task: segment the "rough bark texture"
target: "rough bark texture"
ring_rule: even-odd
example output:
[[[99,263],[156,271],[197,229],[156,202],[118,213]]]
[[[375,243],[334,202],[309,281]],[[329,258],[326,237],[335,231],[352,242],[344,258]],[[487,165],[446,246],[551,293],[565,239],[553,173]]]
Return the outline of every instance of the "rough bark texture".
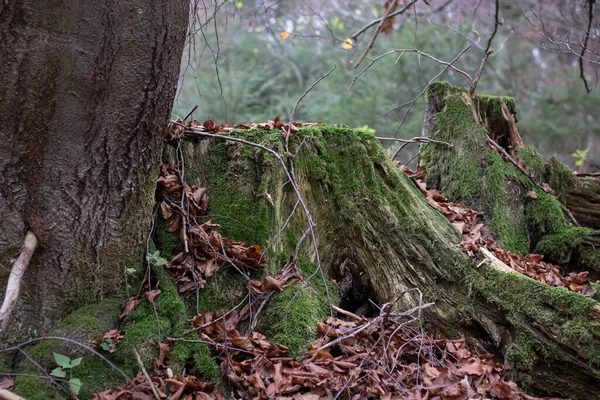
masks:
[[[576,218],[582,225],[595,229],[600,229],[600,177],[596,176],[577,176],[574,185],[566,194],[566,204]]]
[[[18,331],[46,328],[55,318],[63,315],[73,300],[84,300],[121,290],[124,267],[138,265],[144,249],[144,235],[148,233],[163,130],[171,109],[185,36],[188,7],[185,1],[150,1],[134,0],[111,2],[86,0],[56,1],[10,1],[0,4],[0,140],[0,214],[3,220],[0,235],[0,288],[5,286],[11,259],[18,253],[27,230],[32,230],[40,241],[27,275],[18,309],[10,326]]]

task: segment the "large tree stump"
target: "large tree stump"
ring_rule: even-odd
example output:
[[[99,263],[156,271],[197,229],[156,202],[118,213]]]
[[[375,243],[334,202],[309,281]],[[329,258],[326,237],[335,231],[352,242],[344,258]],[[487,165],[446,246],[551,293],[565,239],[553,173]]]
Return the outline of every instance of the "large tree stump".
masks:
[[[314,249],[309,240],[301,256],[301,271],[316,290],[297,285],[276,296],[264,313],[258,330],[298,351],[314,337],[314,323],[327,312],[327,302],[339,297],[345,307],[354,312],[369,298],[380,304],[401,298],[398,304],[413,307],[420,303],[416,292],[404,293],[407,289],[420,288],[424,302],[435,302],[435,306],[423,313],[428,328],[444,335],[466,335],[477,349],[493,353],[512,367],[514,377],[533,393],[586,399],[594,396],[599,386],[600,344],[598,336],[600,308],[595,301],[564,289],[551,287],[522,275],[500,269],[493,263],[478,264],[469,260],[459,249],[460,236],[445,218],[429,206],[416,186],[385,154],[376,138],[371,135],[344,128],[324,127],[301,128],[291,139],[290,151],[297,154],[293,161],[300,190],[317,226],[316,241],[324,274],[344,283],[335,288],[322,283]],[[276,159],[262,150],[223,139],[195,138],[183,144],[182,151],[190,184],[208,187],[211,221],[221,224],[223,236],[261,245],[267,251],[268,273],[277,272],[293,252],[298,239],[307,228],[305,217],[299,207],[291,218],[297,199]],[[481,132],[472,120],[471,108],[459,97],[449,99],[459,107],[453,110],[446,105],[437,116],[437,130],[449,111],[456,123],[455,136],[465,128]],[[253,130],[233,131],[227,135],[259,143],[284,154],[280,131]],[[218,280],[207,285],[209,295],[200,294],[200,303],[209,302],[214,293],[233,291],[231,280]],[[481,145],[480,153],[488,152],[483,139],[469,137],[473,144]],[[174,150],[167,159],[171,161],[182,160]],[[451,170],[438,171],[441,178]],[[496,184],[504,186],[506,181],[496,180]],[[326,286],[330,291],[329,300],[324,290]],[[511,173],[517,183],[517,173]]]

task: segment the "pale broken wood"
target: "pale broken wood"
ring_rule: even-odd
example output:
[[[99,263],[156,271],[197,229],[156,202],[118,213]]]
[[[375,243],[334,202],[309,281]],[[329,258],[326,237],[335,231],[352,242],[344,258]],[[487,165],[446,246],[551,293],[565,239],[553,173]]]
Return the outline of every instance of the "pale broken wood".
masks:
[[[6,289],[6,293],[0,310],[0,332],[5,331],[8,325],[9,320],[16,306],[18,300],[24,274],[30,262],[37,245],[37,238],[30,230],[26,235],[23,247],[22,247],[20,255],[12,267]]]
[[[488,250],[484,247],[480,247],[479,250],[482,254],[489,262],[492,267],[500,271],[507,273],[513,273],[518,274],[520,273],[511,268],[500,260]]]
[[[13,393],[9,391],[4,389],[0,389],[0,400],[26,400],[26,399]]]

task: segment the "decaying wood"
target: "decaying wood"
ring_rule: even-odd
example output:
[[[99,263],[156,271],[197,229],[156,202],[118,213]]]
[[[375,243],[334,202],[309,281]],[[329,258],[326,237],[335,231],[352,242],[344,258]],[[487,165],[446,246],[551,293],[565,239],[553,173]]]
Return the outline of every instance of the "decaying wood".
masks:
[[[16,306],[23,281],[23,277],[31,260],[37,244],[37,238],[30,230],[26,235],[23,247],[19,256],[12,268],[8,282],[4,299],[0,311],[0,332],[5,331],[8,325],[11,316]]]
[[[594,176],[587,176],[576,176],[574,187],[566,193],[566,205],[571,211],[577,220],[584,226],[596,229],[600,229],[600,177]]]

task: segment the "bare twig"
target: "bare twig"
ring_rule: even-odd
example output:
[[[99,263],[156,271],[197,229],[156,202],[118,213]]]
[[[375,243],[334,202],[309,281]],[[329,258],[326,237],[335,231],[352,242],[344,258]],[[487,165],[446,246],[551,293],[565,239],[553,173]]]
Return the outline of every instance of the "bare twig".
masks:
[[[589,94],[591,91],[589,85],[585,77],[584,72],[583,57],[587,49],[590,36],[590,32],[592,25],[594,9],[595,0],[587,0],[588,6],[588,24],[586,33],[581,52],[579,59],[580,76],[584,84],[586,90]]]
[[[455,62],[467,51],[472,47],[470,45],[466,47],[451,61],[432,79],[428,83],[425,87],[419,94],[410,104],[408,109],[404,115],[402,119],[400,124],[395,132],[393,137],[395,138],[398,134],[405,120],[412,108],[419,98],[420,98],[424,95],[431,84],[436,80]],[[396,151],[392,157],[393,161],[397,156],[400,151]]]
[[[348,89],[351,90],[354,84],[358,78],[376,62],[380,59],[394,53],[401,53],[401,55],[405,53],[415,53],[421,56],[426,57],[438,63],[446,66],[446,69],[450,68],[462,75],[466,78],[468,82],[473,81],[468,73],[452,65],[455,60],[448,62],[439,59],[429,54],[415,48],[410,48],[408,49],[394,49],[386,52],[378,56],[371,60],[369,64],[354,77]],[[467,50],[463,50],[459,56],[465,51]]]
[[[366,25],[353,34],[351,38],[354,41],[356,41],[360,35],[373,26],[384,21],[385,19],[394,18],[394,17],[402,14],[407,11],[410,7],[419,0],[411,0],[407,5],[400,10],[393,12],[388,15],[370,22],[370,23]]]
[[[495,20],[494,29],[491,36],[489,37],[484,53],[485,55],[491,49],[491,45],[494,38],[497,32],[498,27],[500,23],[499,20],[499,0],[495,0]]]
[[[486,51],[483,57],[479,68],[476,74],[475,78],[471,83],[469,91],[469,95],[471,100],[471,105],[475,122],[481,125],[483,124],[479,110],[478,100],[475,93],[478,82],[484,69],[489,56],[493,52],[492,48]]]
[[[377,37],[381,31],[383,26],[385,22],[389,17],[392,10],[396,8],[398,0],[392,0],[389,5],[383,17],[379,23],[376,30],[373,35],[365,50],[354,65],[354,69],[358,67],[367,55],[373,46]]]
[[[30,262],[37,245],[37,239],[32,231],[28,231],[25,238],[23,247],[19,256],[12,268],[7,285],[4,299],[1,307],[0,308],[0,332],[7,330],[8,323],[17,303],[22,283],[23,277]]]
[[[106,363],[115,371],[122,375],[126,382],[129,382],[130,380],[126,373],[92,347],[69,338],[64,337],[50,336],[46,336],[28,340],[17,345],[9,347],[4,349],[0,349],[0,353],[8,352],[18,350],[22,347],[39,341],[46,340],[57,340],[67,342],[81,347],[87,350],[102,359]]]
[[[159,400],[161,399],[157,391],[155,386],[148,373],[144,366],[140,356],[136,348],[134,346],[132,349],[134,353],[137,362],[150,387],[155,398],[155,400]]]
[[[510,162],[523,174],[539,189],[544,190],[532,177],[529,173],[510,156],[503,147],[498,144],[486,134],[486,139],[489,144],[496,149]],[[579,227],[581,226],[570,211],[564,206],[560,203],[561,210],[566,214],[569,219],[575,226]]]
[[[291,130],[291,125],[294,121],[294,116],[298,107],[300,103],[309,92],[321,81],[327,77],[336,69],[337,65],[333,65],[335,66],[328,72],[322,76],[311,85],[301,96],[296,102],[294,107],[290,116],[290,124],[287,130]]]

